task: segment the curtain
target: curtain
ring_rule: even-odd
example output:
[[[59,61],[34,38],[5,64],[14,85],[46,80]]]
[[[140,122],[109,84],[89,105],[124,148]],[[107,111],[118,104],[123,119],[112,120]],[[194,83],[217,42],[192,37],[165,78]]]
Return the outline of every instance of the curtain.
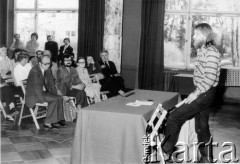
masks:
[[[142,0],[142,4],[141,27],[141,37],[140,44],[139,67],[139,76],[138,80],[140,89],[157,90],[164,90],[164,40],[163,36],[164,24],[165,4],[165,0]]]
[[[99,53],[100,51],[103,47],[104,27],[104,18],[105,4],[105,0],[80,0],[79,3],[79,8],[78,29],[78,52],[77,56],[80,57],[85,57],[89,55],[93,56],[94,59],[97,60],[99,59]]]
[[[13,40],[13,36],[14,14],[14,0],[0,0],[0,46],[5,45],[3,46],[9,47]]]
[[[0,47],[4,45],[5,47],[7,43],[6,37],[7,29],[7,0],[0,0],[0,27],[1,25],[0,30]]]

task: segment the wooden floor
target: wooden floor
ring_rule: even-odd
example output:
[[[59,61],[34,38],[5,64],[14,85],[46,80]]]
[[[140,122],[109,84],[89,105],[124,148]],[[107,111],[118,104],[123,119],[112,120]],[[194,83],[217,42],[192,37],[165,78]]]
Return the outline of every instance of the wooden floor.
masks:
[[[70,156],[71,150],[74,134],[75,127],[75,123],[68,123],[68,128],[62,128],[59,130],[44,130],[41,123],[41,129],[37,131],[35,127],[32,123],[32,120],[25,120],[21,126],[16,126],[12,123],[3,119],[1,121],[1,163],[4,164],[30,164],[34,163],[39,164],[70,164]],[[219,159],[219,153],[224,150],[229,150],[230,147],[222,147],[223,142],[232,142],[236,147],[236,156],[240,159],[240,103],[226,103],[220,107],[215,107],[212,112],[210,118],[210,125],[212,134],[215,142],[218,142],[218,147],[214,147],[214,158],[221,162]],[[229,153],[226,157],[230,157]]]

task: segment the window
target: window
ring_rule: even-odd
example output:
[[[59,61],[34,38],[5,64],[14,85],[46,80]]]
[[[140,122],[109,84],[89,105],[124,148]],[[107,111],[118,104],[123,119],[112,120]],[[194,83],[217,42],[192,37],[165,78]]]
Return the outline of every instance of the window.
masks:
[[[44,46],[47,39],[47,35],[53,35],[53,39],[59,44],[59,46],[63,45],[63,39],[67,37],[70,38],[70,43],[74,50],[74,54],[77,55],[77,48],[78,26],[78,0],[20,0],[16,0],[15,13],[16,17],[15,18],[15,32],[21,34],[21,40],[25,42],[25,43],[30,40],[30,36],[32,32],[37,32],[39,36],[38,41],[40,45],[39,49],[44,51]]]
[[[70,43],[74,50],[75,56],[77,52],[78,24],[78,0],[15,0],[16,4],[15,9],[15,26],[14,32],[21,34],[21,40],[25,42],[29,41],[31,33],[36,32],[39,34],[38,42],[40,43],[40,49],[43,50],[45,43],[47,39],[46,36],[52,34],[54,39],[59,45],[63,45],[63,39],[66,37],[70,38]],[[110,60],[114,61],[119,72],[120,71],[121,57],[122,30],[122,20],[123,4],[123,0],[105,0],[105,11],[104,34],[104,48],[108,50],[110,54]]]
[[[210,24],[212,27],[216,37],[217,48],[221,54],[222,62],[223,65],[234,66],[240,67],[240,62],[239,58],[240,54],[240,34],[239,36],[240,28],[240,20],[239,16],[240,12],[240,0],[166,0],[166,11],[164,25],[164,63],[165,67],[172,68],[182,68],[189,69],[193,68],[193,66],[196,56],[196,51],[193,46],[192,35],[193,37],[193,28],[196,24],[205,22]]]
[[[104,49],[108,50],[109,52],[109,57],[116,65],[118,72],[120,72],[121,58],[122,37],[122,22],[123,4],[123,0],[105,0],[105,14],[104,33]]]

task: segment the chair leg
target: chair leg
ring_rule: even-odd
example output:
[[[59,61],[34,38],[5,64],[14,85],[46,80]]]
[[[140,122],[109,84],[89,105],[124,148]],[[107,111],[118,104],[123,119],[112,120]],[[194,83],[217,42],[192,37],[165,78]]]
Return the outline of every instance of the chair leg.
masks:
[[[5,110],[1,101],[0,102],[0,106],[1,110],[3,113],[4,118],[6,119],[6,114]]]
[[[103,100],[107,100],[107,98],[106,94],[102,94],[102,98]]]
[[[40,129],[39,125],[37,121],[36,117],[32,108],[29,108],[33,118],[33,120],[35,124],[37,129]]]
[[[24,104],[24,100],[20,100],[22,101],[22,105],[20,113],[18,125],[21,125],[22,118],[25,102]]]
[[[38,111],[39,107],[37,106],[35,106],[34,113],[35,116],[37,116]]]

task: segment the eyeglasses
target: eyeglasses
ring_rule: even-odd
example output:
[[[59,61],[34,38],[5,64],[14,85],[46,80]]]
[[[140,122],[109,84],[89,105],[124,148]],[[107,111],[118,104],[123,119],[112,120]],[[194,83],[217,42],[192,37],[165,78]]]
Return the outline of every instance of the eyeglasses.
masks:
[[[84,64],[85,64],[85,62],[79,62],[77,63]]]
[[[42,63],[41,61],[42,64],[46,66],[50,65],[50,63]]]
[[[67,59],[69,60],[65,60],[63,61],[70,62],[71,62],[71,59]]]

